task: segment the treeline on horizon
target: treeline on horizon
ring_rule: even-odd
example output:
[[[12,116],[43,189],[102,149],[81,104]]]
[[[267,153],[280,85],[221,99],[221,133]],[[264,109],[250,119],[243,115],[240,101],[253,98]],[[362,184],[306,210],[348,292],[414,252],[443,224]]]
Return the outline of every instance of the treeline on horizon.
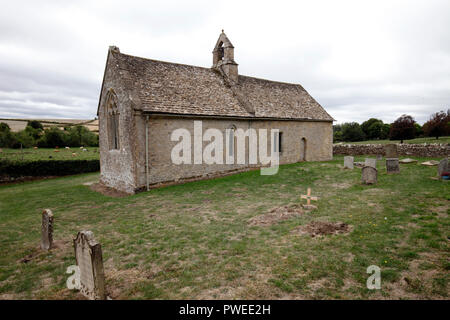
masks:
[[[56,126],[52,126],[46,129],[44,129],[42,124],[36,120],[27,121],[27,125],[25,129],[18,132],[12,132],[8,124],[0,121],[0,148],[24,148],[37,147],[41,148],[70,147],[78,147],[82,146],[97,147],[99,144],[99,137],[85,127],[80,125],[63,127],[65,129],[60,129]]]
[[[427,122],[422,126],[416,122],[412,116],[405,114],[401,116],[391,124],[385,123],[380,119],[372,118],[360,124],[356,122],[349,122],[337,125],[333,125],[333,142],[353,142],[369,140],[398,140],[402,141],[422,137],[434,137],[437,139],[441,136],[446,136],[450,135],[450,108],[446,112],[442,111],[432,114]]]

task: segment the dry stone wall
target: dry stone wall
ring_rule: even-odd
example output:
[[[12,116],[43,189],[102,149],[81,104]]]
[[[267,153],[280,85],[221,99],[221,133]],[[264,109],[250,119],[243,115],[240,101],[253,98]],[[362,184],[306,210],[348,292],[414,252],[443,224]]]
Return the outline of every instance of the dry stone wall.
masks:
[[[397,144],[397,149],[400,156],[407,156],[430,157],[441,157],[450,155],[450,144]],[[333,155],[385,155],[384,145],[380,144],[333,144]]]

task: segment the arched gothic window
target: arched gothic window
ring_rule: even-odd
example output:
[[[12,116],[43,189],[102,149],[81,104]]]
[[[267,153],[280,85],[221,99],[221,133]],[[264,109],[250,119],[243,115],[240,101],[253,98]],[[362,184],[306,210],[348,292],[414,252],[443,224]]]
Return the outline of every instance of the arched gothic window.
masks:
[[[108,93],[106,106],[107,126],[108,137],[109,149],[111,150],[120,148],[119,139],[120,135],[119,134],[119,113],[117,105],[117,99],[113,91],[111,89]]]

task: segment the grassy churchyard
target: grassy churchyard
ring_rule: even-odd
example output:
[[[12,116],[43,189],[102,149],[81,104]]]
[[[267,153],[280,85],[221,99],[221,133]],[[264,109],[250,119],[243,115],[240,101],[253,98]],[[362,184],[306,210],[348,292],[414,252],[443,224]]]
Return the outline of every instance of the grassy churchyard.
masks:
[[[66,288],[66,268],[75,264],[72,240],[79,230],[91,230],[102,245],[107,292],[112,299],[310,299],[449,299],[450,183],[431,179],[437,175],[437,169],[416,164],[401,164],[400,174],[387,175],[383,161],[378,163],[378,183],[374,185],[361,185],[361,169],[343,170],[343,157],[337,156],[333,161],[302,163],[281,166],[278,175],[262,177],[257,170],[216,179],[165,187],[123,198],[106,197],[91,190],[88,184],[99,179],[97,173],[0,186],[0,299],[79,299],[80,295]],[[47,253],[40,251],[41,213],[45,207],[53,210],[55,248]],[[381,268],[381,290],[368,290],[366,268],[374,264]],[[345,223],[341,233],[335,234],[311,234],[318,222]],[[319,208],[308,213],[299,207],[308,186],[319,200],[311,202]],[[355,161],[365,161],[363,156],[355,157]]]

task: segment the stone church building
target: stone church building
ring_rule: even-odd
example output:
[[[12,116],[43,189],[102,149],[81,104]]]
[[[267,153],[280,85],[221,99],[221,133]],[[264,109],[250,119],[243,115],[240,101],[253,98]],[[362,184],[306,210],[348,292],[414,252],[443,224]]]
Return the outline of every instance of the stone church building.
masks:
[[[210,128],[216,128],[223,132],[225,146],[227,140],[234,146],[233,132],[238,129],[279,129],[279,160],[281,164],[303,161],[322,161],[332,159],[332,127],[333,119],[308,93],[301,85],[273,81],[240,75],[234,56],[234,46],[222,31],[213,50],[213,66],[209,68],[165,62],[137,57],[121,53],[117,47],[109,48],[98,108],[100,149],[101,182],[107,186],[129,193],[133,193],[163,183],[175,183],[242,171],[259,165],[248,164],[248,154],[245,164],[208,164],[174,164],[171,160],[171,150],[179,142],[170,140],[174,129],[185,128],[193,135],[194,120],[202,120],[203,132]],[[228,156],[236,157],[231,147]],[[204,147],[210,142],[202,142]]]

